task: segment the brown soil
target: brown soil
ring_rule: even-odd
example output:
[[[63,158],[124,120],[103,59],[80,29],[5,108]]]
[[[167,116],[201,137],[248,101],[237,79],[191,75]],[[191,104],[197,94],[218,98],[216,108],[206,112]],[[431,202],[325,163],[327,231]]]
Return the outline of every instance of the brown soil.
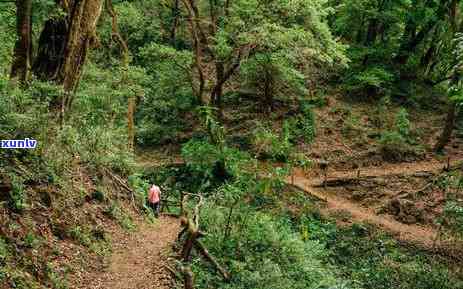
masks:
[[[380,199],[390,199],[404,193],[403,191],[398,191],[388,196],[385,194],[380,195],[374,192],[363,202],[352,196],[352,190],[346,190],[351,185],[341,185],[338,187],[323,187],[323,177],[317,176],[313,173],[307,174],[300,170],[296,170],[293,175],[288,179],[288,183],[292,183],[293,185],[326,202],[326,207],[322,209],[322,213],[332,216],[338,214],[347,214],[351,222],[363,222],[372,224],[393,235],[397,240],[422,246],[428,248],[444,247],[446,244],[434,244],[438,234],[437,229],[431,226],[427,226],[415,224],[406,224],[400,221],[393,215],[378,213],[378,206],[385,206],[385,201]],[[381,167],[377,167],[363,168],[360,175],[362,179],[380,179],[383,186],[387,186],[392,179],[403,178],[408,182],[410,176],[433,176],[441,172],[446,164],[434,159],[427,161],[422,161],[413,163],[395,164],[386,164]],[[357,176],[357,170],[349,171],[333,171],[328,174],[328,180],[341,179],[355,179]],[[375,183],[370,187],[362,187],[357,183],[357,190],[361,190],[366,194],[372,191],[379,184]],[[411,189],[419,189],[420,185],[414,183],[408,187]],[[398,182],[397,186],[403,188],[404,181],[403,179]],[[422,182],[425,183],[428,181],[424,178]],[[459,161],[454,161],[452,165],[456,164]]]
[[[348,212],[352,221],[369,223],[375,225],[388,232],[394,235],[398,240],[415,243],[421,243],[427,246],[431,247],[437,235],[436,231],[434,229],[416,225],[409,225],[398,222],[392,216],[384,215],[378,215],[370,208],[361,206],[351,201],[315,188],[311,186],[311,182],[302,177],[294,177],[294,185],[316,197],[326,201],[326,207],[323,211],[328,214],[340,212]]]
[[[168,255],[179,231],[179,223],[177,219],[163,216],[154,224],[148,224],[139,220],[137,226],[137,231],[128,233],[114,232],[113,237],[113,253],[109,261],[109,265],[104,272],[97,272],[93,271],[85,272],[75,278],[72,288],[79,289],[153,289],[151,288],[163,289],[172,288],[172,282],[170,274],[166,268]]]

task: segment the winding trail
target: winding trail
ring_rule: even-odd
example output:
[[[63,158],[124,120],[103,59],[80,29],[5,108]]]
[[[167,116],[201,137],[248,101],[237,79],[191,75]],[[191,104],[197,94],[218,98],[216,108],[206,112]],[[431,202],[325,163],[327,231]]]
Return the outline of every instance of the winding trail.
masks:
[[[354,202],[336,195],[319,190],[313,187],[313,182],[302,177],[295,177],[293,185],[302,190],[316,197],[325,201],[327,207],[322,210],[326,213],[338,211],[346,211],[351,215],[351,219],[357,222],[363,222],[372,224],[377,226],[383,230],[390,233],[397,239],[408,243],[421,244],[428,248],[432,248],[438,232],[433,228],[416,225],[410,225],[404,224],[396,220],[391,215],[379,215],[375,213],[373,209],[361,206]]]
[[[407,163],[386,163],[380,166],[372,166],[359,168],[361,177],[366,178],[370,178],[400,175],[406,176],[415,175],[421,173],[436,173],[444,170],[447,165],[446,161],[442,161],[432,158],[432,159]],[[353,169],[351,170],[344,170],[328,171],[328,179],[355,178],[357,175],[357,169]],[[316,186],[320,186],[323,180],[320,178],[311,178],[310,181],[311,185]],[[463,157],[456,159],[450,161],[450,166],[453,167],[463,163]],[[303,173],[296,171],[295,175],[300,177]]]
[[[164,267],[167,261],[167,256],[177,236],[179,229],[179,223],[177,219],[163,216],[154,224],[148,224],[145,222],[139,222],[137,231],[127,234],[113,236],[113,242],[114,246],[109,266],[105,272],[94,272],[82,277],[81,283],[72,288],[86,289],[167,289],[172,287],[170,274]]]
[[[427,249],[434,249],[447,251],[447,245],[434,242],[438,236],[437,230],[431,227],[412,224],[405,224],[398,221],[391,215],[383,214],[379,215],[371,208],[365,207],[353,201],[330,192],[322,188],[323,180],[317,177],[313,178],[307,177],[298,170],[293,175],[288,178],[286,182],[326,202],[326,208],[322,209],[322,213],[330,214],[331,212],[344,211],[350,213],[352,221],[370,223],[393,235],[397,240],[412,244],[418,245]],[[421,173],[436,173],[443,170],[448,165],[433,159],[432,160],[401,164],[389,164],[379,167],[361,168],[362,178],[369,178],[382,177],[396,175],[415,175]],[[336,178],[355,178],[358,173],[354,170],[349,171],[339,171],[328,173],[328,179]],[[460,160],[451,161],[451,167],[462,161]]]

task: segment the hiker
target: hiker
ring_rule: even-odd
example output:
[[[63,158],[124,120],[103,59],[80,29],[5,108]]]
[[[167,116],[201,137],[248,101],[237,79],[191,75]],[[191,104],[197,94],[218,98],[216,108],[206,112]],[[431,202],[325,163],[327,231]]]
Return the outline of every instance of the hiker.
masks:
[[[156,217],[159,217],[160,205],[161,195],[161,191],[159,187],[154,184],[150,187],[148,194],[148,201],[149,205],[153,210],[155,214]]]

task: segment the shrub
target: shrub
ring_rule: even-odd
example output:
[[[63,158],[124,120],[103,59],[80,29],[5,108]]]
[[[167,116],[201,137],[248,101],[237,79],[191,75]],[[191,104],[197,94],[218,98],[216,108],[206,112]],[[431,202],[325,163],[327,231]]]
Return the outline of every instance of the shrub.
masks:
[[[390,93],[391,86],[394,80],[394,76],[388,71],[381,67],[377,67],[373,66],[369,67],[362,71],[353,70],[347,77],[345,86],[348,91],[365,97],[375,97],[387,95]]]
[[[441,216],[438,221],[442,226],[446,233],[458,239],[463,239],[463,206],[459,203],[455,201],[449,201],[445,206]]]
[[[31,248],[36,249],[40,246],[41,242],[41,240],[33,233],[35,232],[28,232],[25,237],[24,239],[24,243],[27,247]]]
[[[410,122],[408,118],[408,114],[406,109],[402,107],[396,115],[395,120],[395,128],[399,134],[408,140],[410,136]]]
[[[183,131],[187,129],[191,123],[187,121],[187,114],[192,111],[196,100],[193,95],[193,93],[190,83],[189,72],[192,62],[192,53],[187,51],[181,51],[167,46],[151,43],[140,49],[139,56],[145,65],[147,71],[151,77],[149,84],[146,85],[146,93],[137,115],[138,125],[137,140],[140,145],[151,145],[161,144],[177,140]]]
[[[69,287],[68,283],[65,276],[62,277],[57,271],[52,263],[47,263],[46,270],[46,275],[49,280],[49,281],[54,289],[68,289]]]
[[[216,274],[196,263],[194,270],[198,272],[198,287],[204,287],[211,286],[215,288],[233,289],[244,288],[266,289],[307,288],[341,288],[343,283],[338,280],[329,266],[322,262],[324,251],[322,246],[316,241],[303,241],[298,234],[292,230],[287,219],[283,218],[279,220],[266,214],[257,212],[253,209],[248,207],[241,207],[235,215],[234,224],[228,239],[223,239],[223,229],[227,222],[227,216],[224,210],[217,210],[214,204],[208,203],[203,210],[202,222],[210,233],[205,241],[209,249],[223,263],[227,260],[227,265],[233,277],[230,283],[224,284]]]
[[[1,236],[0,239],[0,269],[3,263],[7,258],[10,254],[9,249],[5,241]]]
[[[283,125],[284,130],[286,129],[289,133],[289,138],[294,141],[300,138],[306,142],[311,143],[315,140],[316,132],[316,120],[312,105],[302,102],[300,108],[301,113],[296,116],[285,121]]]
[[[408,143],[404,136],[397,132],[385,131],[387,132],[382,133],[381,137],[379,141],[379,150],[384,160],[391,161],[400,161],[405,160],[411,158],[415,158],[419,157],[424,153],[420,147],[414,147]]]
[[[406,289],[446,289],[461,288],[462,282],[446,268],[447,264],[432,256],[428,256],[407,247],[402,247],[394,240],[382,234],[378,234],[370,228],[364,226],[354,225],[348,228],[338,228],[334,233],[330,231],[330,237],[324,241],[330,254],[329,258],[355,286],[354,288],[375,289],[387,289],[391,288]],[[333,226],[329,223],[321,226]]]
[[[22,212],[26,207],[26,195],[24,181],[23,179],[15,174],[11,174],[11,180],[12,188],[10,192],[10,207],[14,210],[18,212]]]
[[[270,129],[263,126],[258,126],[254,132],[254,136],[253,143],[255,152],[257,156],[263,158],[268,158],[277,161],[287,161],[292,150],[292,146],[289,140],[289,135],[287,127],[283,129],[282,135],[280,136],[271,131]]]
[[[74,240],[79,242],[79,244],[89,247],[92,243],[92,239],[90,231],[87,228],[79,226],[75,226],[68,231],[70,235]]]

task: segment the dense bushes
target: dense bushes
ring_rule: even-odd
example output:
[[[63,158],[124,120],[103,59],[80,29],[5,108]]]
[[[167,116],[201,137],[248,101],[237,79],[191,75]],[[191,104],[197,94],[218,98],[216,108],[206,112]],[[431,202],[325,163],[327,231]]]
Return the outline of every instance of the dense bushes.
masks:
[[[193,110],[196,100],[193,96],[189,72],[192,61],[192,53],[187,51],[180,51],[170,47],[154,43],[150,43],[141,49],[138,55],[144,63],[150,79],[149,84],[145,86],[146,92],[137,115],[138,124],[139,130],[137,134],[137,140],[139,144],[144,146],[161,144],[179,140],[182,136],[182,132],[191,127],[191,123],[188,123],[188,113]]]
[[[21,90],[10,85],[6,78],[0,79],[0,139],[21,139],[28,138],[37,140],[37,148],[33,150],[0,150],[1,161],[6,161],[5,156],[13,157],[21,161],[34,163],[36,167],[46,165],[53,172],[58,174],[67,168],[73,159],[77,158],[90,167],[96,168],[101,167],[111,168],[122,173],[128,173],[133,165],[132,156],[126,150],[127,139],[125,129],[120,126],[121,118],[125,124],[125,113],[126,109],[122,104],[123,95],[115,95],[110,88],[113,83],[110,78],[104,78],[104,82],[98,78],[92,78],[93,72],[102,72],[96,68],[92,68],[84,77],[87,81],[78,93],[78,99],[75,105],[78,109],[61,125],[57,124],[56,114],[52,105],[53,100],[64,92],[52,84],[36,81],[32,82],[27,90]]]
[[[411,125],[409,120],[407,111],[402,107],[395,116],[395,122],[391,129],[383,131],[379,140],[379,150],[384,160],[391,161],[401,161],[403,160],[420,158],[423,153],[423,149],[421,146],[417,145],[415,140],[411,133]]]
[[[338,279],[332,269],[323,262],[325,252],[322,246],[316,241],[303,241],[299,235],[291,229],[288,220],[276,218],[264,213],[255,212],[251,207],[242,207],[235,213],[234,224],[228,235],[224,237],[227,220],[227,209],[218,210],[214,204],[209,204],[204,210],[202,220],[210,235],[205,241],[213,253],[220,256],[227,265],[233,277],[229,284],[223,284],[219,278],[208,270],[195,267],[198,274],[198,281],[201,287],[240,288],[274,288],[348,288],[342,286],[343,282]]]
[[[377,289],[399,288],[404,289],[448,289],[461,288],[463,284],[448,268],[444,263],[440,263],[438,259],[428,257],[423,253],[400,247],[397,242],[384,235],[379,235],[374,229],[359,225],[354,225],[345,229],[340,229],[327,240],[327,248],[330,253],[330,258],[337,267],[341,269],[343,273],[351,279],[354,288]]]

